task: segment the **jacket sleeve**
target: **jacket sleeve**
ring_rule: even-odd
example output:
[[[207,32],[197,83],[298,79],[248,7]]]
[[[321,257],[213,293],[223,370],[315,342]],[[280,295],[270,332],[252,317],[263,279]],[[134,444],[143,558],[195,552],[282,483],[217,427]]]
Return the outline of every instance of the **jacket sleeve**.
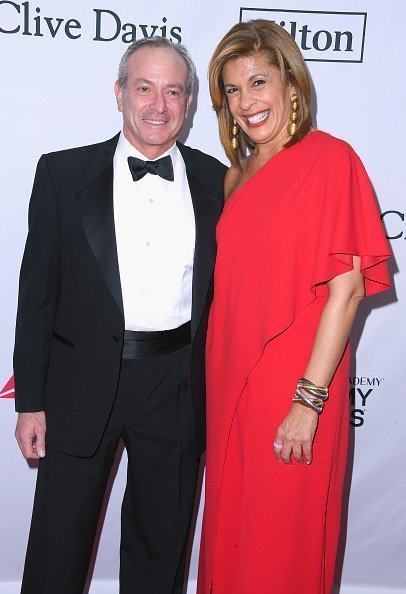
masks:
[[[44,398],[45,386],[53,327],[58,300],[60,277],[58,247],[58,219],[56,210],[55,195],[49,175],[47,157],[43,155],[40,159],[37,168],[29,208],[29,229],[20,272],[19,291],[14,354],[15,404],[17,412],[31,412],[44,410]]]

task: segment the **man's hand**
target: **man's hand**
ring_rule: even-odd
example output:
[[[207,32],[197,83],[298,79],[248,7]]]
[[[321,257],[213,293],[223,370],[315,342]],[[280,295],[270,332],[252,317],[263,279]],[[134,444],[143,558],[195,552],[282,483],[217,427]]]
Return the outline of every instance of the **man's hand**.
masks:
[[[37,459],[45,457],[45,444],[46,422],[45,411],[41,411],[39,412],[23,412],[19,413],[15,432],[15,436],[22,453],[25,458],[30,459]]]

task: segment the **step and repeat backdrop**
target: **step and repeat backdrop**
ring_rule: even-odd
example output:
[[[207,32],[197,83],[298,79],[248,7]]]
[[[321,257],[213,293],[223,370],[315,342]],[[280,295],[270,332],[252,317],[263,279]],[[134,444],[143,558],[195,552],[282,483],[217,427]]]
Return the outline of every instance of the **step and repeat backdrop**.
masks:
[[[406,133],[405,101],[406,91],[404,71],[406,7],[404,0],[383,3],[376,0],[292,0],[274,4],[269,0],[244,0],[243,6],[235,0],[192,2],[156,0],[153,4],[126,0],[41,0],[18,2],[0,0],[1,156],[0,196],[1,246],[0,458],[1,464],[0,515],[0,593],[17,593],[25,552],[37,468],[23,460],[13,437],[15,423],[12,353],[19,267],[27,229],[27,209],[36,163],[42,153],[101,141],[114,135],[122,126],[113,93],[119,59],[131,41],[155,34],[186,44],[195,60],[198,76],[191,113],[180,139],[227,162],[218,139],[216,119],[211,107],[207,84],[207,65],[216,43],[236,21],[263,17],[277,22],[295,38],[308,64],[314,86],[314,110],[318,127],[350,142],[361,157],[372,180],[394,256],[390,267],[395,289],[363,303],[352,336],[354,355],[348,394],[351,417],[351,445],[340,559],[342,571],[341,593],[406,592],[406,466],[404,459],[406,413],[405,384],[405,315],[406,279],[402,274],[406,261],[405,141]],[[125,478],[125,453],[119,465],[101,532],[90,592],[118,592],[119,511]],[[191,559],[189,592],[194,592],[201,513],[200,505]]]

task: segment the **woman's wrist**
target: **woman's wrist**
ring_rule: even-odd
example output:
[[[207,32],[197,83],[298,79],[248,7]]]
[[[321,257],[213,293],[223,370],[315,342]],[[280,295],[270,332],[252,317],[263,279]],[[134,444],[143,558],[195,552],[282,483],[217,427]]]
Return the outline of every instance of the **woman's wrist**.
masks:
[[[318,385],[305,378],[299,378],[295,394],[292,399],[293,403],[296,403],[306,407],[312,410],[318,414],[322,413],[324,405],[328,398],[329,392],[327,387]]]

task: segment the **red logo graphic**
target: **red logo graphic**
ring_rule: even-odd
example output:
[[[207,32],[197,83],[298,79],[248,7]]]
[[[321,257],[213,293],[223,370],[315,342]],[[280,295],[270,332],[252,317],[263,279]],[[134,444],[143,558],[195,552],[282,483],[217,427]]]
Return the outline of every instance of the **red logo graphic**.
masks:
[[[14,377],[13,375],[3,388],[0,393],[0,399],[13,398],[14,398],[14,391],[15,393],[14,386]]]

